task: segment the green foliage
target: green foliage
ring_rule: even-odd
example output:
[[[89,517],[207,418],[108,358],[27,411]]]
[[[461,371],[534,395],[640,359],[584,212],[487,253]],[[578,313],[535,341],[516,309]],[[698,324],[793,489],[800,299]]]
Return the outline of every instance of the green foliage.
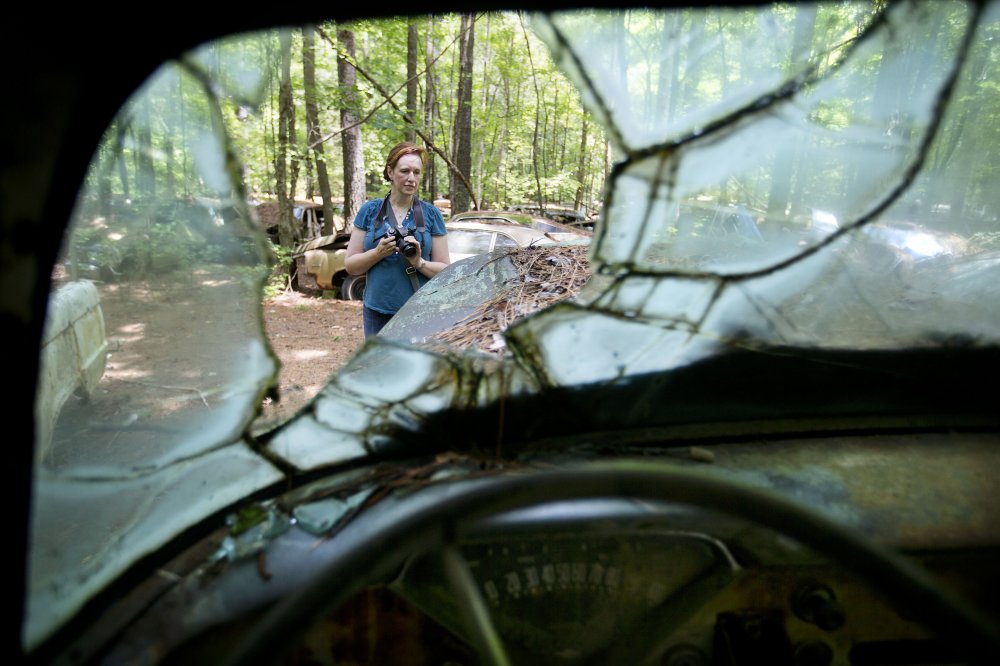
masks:
[[[188,273],[214,265],[225,265],[238,274],[246,273],[249,279],[260,279],[263,266],[257,245],[230,209],[225,209],[217,202],[213,205],[189,200],[177,200],[168,203],[146,204],[127,201],[114,203],[106,215],[99,215],[99,205],[85,196],[76,214],[63,259],[73,271],[74,267],[87,272],[79,277],[129,281],[176,271]]]
[[[269,271],[263,289],[263,298],[271,298],[284,292],[288,287],[290,268],[294,261],[292,257],[293,251],[289,248],[275,244],[268,240],[269,247],[276,259]]]
[[[778,5],[762,15],[760,8],[684,9],[668,15],[640,7],[611,13],[583,10],[558,17],[565,34],[594,32],[594,51],[616,43],[600,64],[589,63],[592,75],[628,87],[630,108],[614,109],[616,123],[633,125],[652,135],[682,137],[718,115],[728,113],[761,92],[760,81],[776,86],[808,65],[824,71],[835,66],[882,4],[818,5],[802,49],[809,59],[793,58],[792,42],[809,5]],[[196,50],[185,65],[165,65],[123,109],[100,147],[90,185],[115,197],[137,197],[152,167],[157,197],[224,196],[205,163],[205,146],[224,132],[233,140],[248,193],[274,194],[279,110],[278,30],[224,40]],[[473,80],[472,169],[469,179],[482,205],[502,207],[524,202],[571,202],[582,188],[586,207],[597,207],[605,189],[607,139],[568,78],[560,71],[529,22],[514,12],[477,13]],[[382,97],[381,87],[401,109],[406,102],[407,17],[360,20],[349,25],[356,42],[357,100],[369,197],[381,195],[386,189],[380,175],[385,154],[409,129],[398,111]],[[919,93],[917,83],[941,74],[961,33],[946,24],[935,57],[909,74],[887,70],[876,48],[858,57],[852,75],[866,84],[817,100],[809,110],[805,151],[834,144],[844,132],[885,134],[884,119],[868,110],[880,102],[865,90],[893,98]],[[866,175],[864,163],[799,159],[787,174],[777,174],[775,154],[760,154],[744,174],[708,194],[768,208],[768,201],[781,202],[781,210],[828,204],[859,187],[880,188],[882,184]],[[939,170],[967,159],[973,146],[1000,141],[1000,86],[993,75],[1000,24],[987,22],[969,59],[968,74],[959,81],[958,98],[931,154],[930,167]],[[423,135],[450,156],[458,79],[459,14],[418,17],[418,124]],[[223,260],[231,250],[210,247],[216,240],[195,234],[179,220],[158,220],[129,228],[116,243],[99,240],[97,231],[78,236],[76,243],[108,254],[107,262],[156,242],[176,266]],[[341,113],[346,98],[337,73],[337,23],[317,25],[315,44],[319,123],[334,198],[343,196]],[[295,140],[287,152],[288,165],[298,164],[297,197],[316,195],[314,153],[306,141],[301,29],[289,29]],[[926,200],[976,212],[997,199],[992,183],[1000,176],[1000,158],[965,173],[957,184],[930,179],[914,185]],[[452,193],[461,186],[432,150],[435,183],[425,183],[424,195]],[[267,281],[273,291],[286,281],[281,269],[273,269]],[[425,118],[424,100],[432,91],[435,104]],[[204,71],[216,87],[209,89],[196,75]],[[971,106],[982,110],[975,119],[962,115]],[[915,128],[892,127],[895,137]]]
[[[230,525],[230,534],[234,537],[238,536],[246,532],[250,529],[264,522],[268,515],[268,510],[259,505],[249,505],[240,509],[237,514],[230,517],[228,521]]]
[[[224,131],[235,143],[248,193],[274,194],[278,115],[278,30],[225,39],[196,49],[182,64],[165,64],[124,108],[99,149],[97,166],[91,171],[91,185],[118,196],[134,198],[141,184],[150,180],[141,169],[151,169],[156,196],[219,196],[226,193],[206,173],[205,152],[206,139]],[[525,199],[527,189],[505,178],[510,171],[532,175],[532,137],[536,106],[549,105],[544,114],[551,119],[542,139],[541,154],[561,156],[557,163],[545,164],[544,180],[564,170],[574,172],[580,146],[577,137],[585,116],[574,89],[551,62],[544,47],[513,13],[496,12],[478,15],[473,98],[473,164],[478,166],[469,178],[485,200],[506,203]],[[448,154],[456,108],[458,14],[416,18],[419,35],[419,125],[426,136]],[[396,105],[405,106],[407,17],[356,21],[349,26],[355,35],[358,67],[392,95]],[[318,25],[315,42],[316,68],[320,131],[328,136],[323,146],[334,197],[344,196],[340,126],[344,97],[337,74],[336,23]],[[383,156],[408,130],[399,112],[386,103],[374,84],[359,73],[357,80],[359,107],[353,111],[362,119],[362,145],[369,182],[380,186]],[[317,194],[313,151],[307,145],[303,91],[301,30],[291,29],[291,82],[295,114],[295,142],[287,150],[286,160],[299,164],[296,197]],[[434,60],[429,71],[436,103],[426,128],[422,96],[427,92],[427,60]],[[450,186],[446,165],[432,153],[438,171],[437,190],[447,190]],[[197,77],[204,75],[213,82],[211,94]],[[602,158],[591,165],[602,171],[596,191],[604,180]],[[549,199],[565,198],[565,192],[547,193]],[[525,51],[530,45],[534,66],[530,66]],[[545,99],[535,99],[536,87]]]

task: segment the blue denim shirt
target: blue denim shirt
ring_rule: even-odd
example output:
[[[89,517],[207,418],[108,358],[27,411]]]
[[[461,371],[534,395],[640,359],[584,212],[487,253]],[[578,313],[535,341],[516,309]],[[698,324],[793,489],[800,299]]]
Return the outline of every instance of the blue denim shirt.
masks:
[[[409,264],[401,254],[396,253],[382,259],[368,270],[364,296],[364,305],[371,309],[384,314],[395,314],[413,294],[413,287],[405,271]],[[388,229],[386,220],[377,218],[383,199],[371,199],[363,204],[354,221],[354,227],[365,231],[364,252],[371,249],[378,243],[375,239]],[[423,233],[415,232],[415,236],[421,247],[423,260],[430,260],[432,248],[432,236],[443,236],[447,233],[441,211],[434,206],[421,200],[425,229]],[[401,223],[406,229],[415,230],[416,223],[410,210]],[[423,285],[429,279],[417,272],[418,284]]]

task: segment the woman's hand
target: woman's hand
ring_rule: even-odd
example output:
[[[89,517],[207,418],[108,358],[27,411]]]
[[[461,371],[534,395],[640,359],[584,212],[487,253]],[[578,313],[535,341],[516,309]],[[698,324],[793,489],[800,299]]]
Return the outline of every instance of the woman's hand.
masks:
[[[417,249],[412,256],[406,258],[411,267],[418,268],[424,260],[422,258],[422,248],[415,236],[408,236],[407,240],[417,247]]]
[[[385,236],[379,240],[378,244],[371,249],[375,254],[376,258],[374,264],[386,257],[391,255],[397,251],[395,240],[390,236]]]
[[[364,230],[354,227],[348,243],[345,259],[345,269],[349,275],[362,275],[381,260],[397,251],[393,237],[388,236],[381,239],[369,250],[364,250],[365,238],[366,234]]]

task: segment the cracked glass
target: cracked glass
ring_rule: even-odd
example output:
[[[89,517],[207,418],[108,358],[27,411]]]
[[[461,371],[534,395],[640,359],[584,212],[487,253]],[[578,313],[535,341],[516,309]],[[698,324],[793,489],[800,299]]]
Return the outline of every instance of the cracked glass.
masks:
[[[592,275],[580,295],[520,320],[504,331],[506,353],[497,357],[388,338],[371,339],[297,418],[259,437],[249,435],[250,423],[278,369],[261,324],[260,293],[268,258],[239,184],[239,164],[219,114],[219,97],[237,97],[248,114],[264,99],[260,77],[239,56],[256,38],[247,35],[208,55],[201,50],[163,67],[124,108],[81,193],[77,221],[131,204],[103,197],[100,183],[149,120],[149,91],[158,85],[176,90],[187,156],[217,196],[170,212],[172,223],[186,225],[194,242],[214,249],[179,272],[177,291],[152,295],[121,290],[120,298],[148,300],[148,308],[177,308],[173,329],[149,331],[136,321],[135,335],[201,336],[213,353],[200,375],[160,385],[164,401],[96,416],[66,441],[38,442],[26,644],[35,646],[141,556],[161,547],[200,518],[303,471],[312,471],[439,444],[420,439],[429,421],[475,409],[495,409],[565,390],[571,397],[674,373],[734,349],[806,354],[811,350],[886,350],[998,344],[1000,193],[997,189],[1000,3],[825,3],[721,9],[570,11],[532,15],[531,23],[611,141],[615,160],[589,254]],[[72,225],[63,254],[83,277],[91,264],[87,240],[100,234],[142,236],[148,270],[178,259],[158,241],[157,211],[138,211],[123,229]],[[337,519],[349,506],[302,506],[299,517],[321,524]],[[601,407],[625,412],[637,428],[655,411],[641,402],[641,382],[635,402]],[[678,424],[712,419],[712,412],[673,413],[663,404],[657,417]],[[460,435],[484,444],[503,440],[496,426]],[[195,321],[187,298],[209,303],[211,315]],[[112,348],[108,364],[135,364],[135,384],[145,382],[138,360],[117,358]],[[518,423],[510,408],[501,424],[513,439]],[[479,293],[453,279],[455,293]],[[504,272],[486,271],[463,277],[470,280]]]

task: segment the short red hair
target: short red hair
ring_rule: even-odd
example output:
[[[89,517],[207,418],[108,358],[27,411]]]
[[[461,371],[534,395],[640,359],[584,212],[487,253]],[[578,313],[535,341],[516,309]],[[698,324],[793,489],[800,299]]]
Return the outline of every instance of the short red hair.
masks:
[[[389,171],[394,168],[400,159],[406,155],[415,154],[419,156],[423,167],[426,167],[428,156],[426,149],[408,141],[397,143],[390,151],[383,172],[383,177],[386,182],[391,182]]]

